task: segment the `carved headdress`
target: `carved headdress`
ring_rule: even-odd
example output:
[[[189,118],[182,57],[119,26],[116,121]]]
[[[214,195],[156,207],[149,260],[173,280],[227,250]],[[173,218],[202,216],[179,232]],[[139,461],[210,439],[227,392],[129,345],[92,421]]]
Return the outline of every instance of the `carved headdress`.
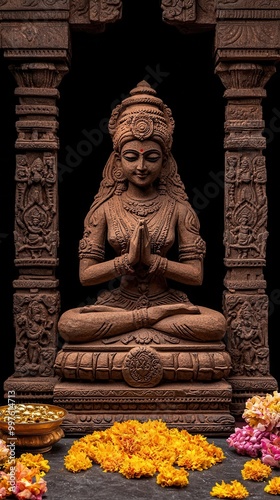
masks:
[[[165,156],[164,167],[161,172],[158,182],[157,188],[160,195],[167,193],[172,197],[179,201],[185,201],[188,199],[182,182],[177,170],[177,165],[171,152],[174,126],[174,121],[169,107],[163,103],[161,99],[157,97],[156,92],[146,81],[141,81],[135,88],[130,91],[130,96],[124,99],[113,111],[108,126],[109,131],[112,138],[114,150],[111,154],[103,170],[102,179],[99,190],[94,199],[91,209],[86,218],[85,225],[93,223],[95,210],[105,201],[113,195],[121,195],[127,188],[127,180],[122,178],[122,173],[119,167],[116,163],[116,157],[125,143],[129,141],[137,139],[143,141],[149,139],[156,141],[161,145]]]
[[[165,105],[161,99],[156,96],[156,91],[145,81],[141,81],[135,88],[130,91],[130,96],[122,101],[113,111],[108,126],[113,142],[114,150],[119,152],[122,146],[127,142],[134,139],[141,140],[152,139],[158,142],[166,152],[170,151],[172,143],[172,138],[174,127],[174,121],[172,117],[171,110]]]

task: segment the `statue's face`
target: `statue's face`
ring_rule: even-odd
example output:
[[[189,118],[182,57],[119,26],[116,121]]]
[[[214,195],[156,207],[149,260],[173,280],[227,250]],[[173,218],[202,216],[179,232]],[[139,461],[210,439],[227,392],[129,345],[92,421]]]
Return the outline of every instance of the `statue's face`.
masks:
[[[162,168],[163,156],[162,150],[160,146],[157,142],[150,140],[141,141],[139,140],[132,140],[123,145],[120,156],[121,167],[125,176],[129,182],[139,187],[145,188],[151,186],[159,176]]]

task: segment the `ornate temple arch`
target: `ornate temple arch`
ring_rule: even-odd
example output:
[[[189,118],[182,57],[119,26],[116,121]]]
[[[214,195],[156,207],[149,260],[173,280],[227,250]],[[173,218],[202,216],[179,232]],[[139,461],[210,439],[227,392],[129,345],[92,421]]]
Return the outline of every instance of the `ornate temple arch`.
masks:
[[[59,126],[58,106],[60,82],[71,69],[71,34],[75,31],[85,31],[93,36],[103,32],[109,24],[119,21],[122,17],[123,4],[118,0],[0,0],[0,18],[1,48],[16,82],[16,148],[15,253],[15,265],[19,275],[14,282],[14,318],[16,341],[14,360],[15,372],[5,381],[5,391],[15,389],[19,400],[55,401],[64,404],[53,368],[57,349],[57,323],[60,312],[59,284],[57,279],[59,230],[58,217],[58,174],[57,155],[59,148],[58,132]],[[231,416],[240,417],[247,397],[276,390],[278,382],[270,375],[268,335],[268,300],[263,272],[266,262],[267,214],[265,148],[264,125],[262,102],[266,95],[265,86],[275,72],[279,60],[280,40],[280,9],[278,0],[177,0],[169,1],[163,0],[159,6],[163,22],[172,25],[185,35],[211,30],[215,37],[213,56],[216,75],[220,78],[225,90],[225,131],[224,264],[226,272],[224,283],[223,308],[228,322],[227,347],[232,359],[232,372],[227,381],[231,388],[217,403],[215,394],[205,393],[206,406],[192,404],[192,411],[205,417],[217,405],[228,408]],[[197,426],[197,430],[212,432],[226,433],[233,426],[230,418],[224,423],[208,420],[206,426]],[[81,422],[69,429],[83,429]]]

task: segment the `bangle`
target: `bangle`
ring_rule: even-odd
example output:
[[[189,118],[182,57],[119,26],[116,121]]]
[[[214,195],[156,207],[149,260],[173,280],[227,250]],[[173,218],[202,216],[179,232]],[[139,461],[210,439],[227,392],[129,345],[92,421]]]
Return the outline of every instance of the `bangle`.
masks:
[[[148,273],[151,275],[152,274],[156,276],[164,275],[165,271],[166,271],[168,262],[167,258],[161,257],[157,255],[156,255],[151,265],[150,265]]]
[[[149,325],[148,309],[146,308],[142,308],[140,309],[136,309],[132,311],[133,315],[133,321],[136,328],[138,329],[146,327],[150,326]]]
[[[117,275],[121,276],[129,274],[130,275],[134,274],[135,273],[133,268],[130,264],[128,260],[128,254],[126,253],[121,256],[114,259],[114,267],[117,274]]]

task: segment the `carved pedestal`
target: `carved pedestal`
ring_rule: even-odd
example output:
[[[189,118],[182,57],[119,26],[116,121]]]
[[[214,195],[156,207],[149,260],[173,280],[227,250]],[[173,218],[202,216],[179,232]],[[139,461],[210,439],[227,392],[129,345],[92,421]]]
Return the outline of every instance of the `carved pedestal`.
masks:
[[[232,395],[230,384],[224,381],[205,383],[190,383],[162,384],[158,387],[146,388],[132,388],[121,382],[102,383],[79,383],[63,382],[56,384],[54,392],[54,404],[63,405],[70,413],[63,423],[63,428],[66,433],[82,434],[109,427],[116,421],[121,422],[130,419],[136,419],[140,421],[146,421],[150,419],[162,419],[171,427],[183,428],[191,432],[202,433],[206,435],[228,435],[232,432],[234,425],[234,418],[228,413]]]

